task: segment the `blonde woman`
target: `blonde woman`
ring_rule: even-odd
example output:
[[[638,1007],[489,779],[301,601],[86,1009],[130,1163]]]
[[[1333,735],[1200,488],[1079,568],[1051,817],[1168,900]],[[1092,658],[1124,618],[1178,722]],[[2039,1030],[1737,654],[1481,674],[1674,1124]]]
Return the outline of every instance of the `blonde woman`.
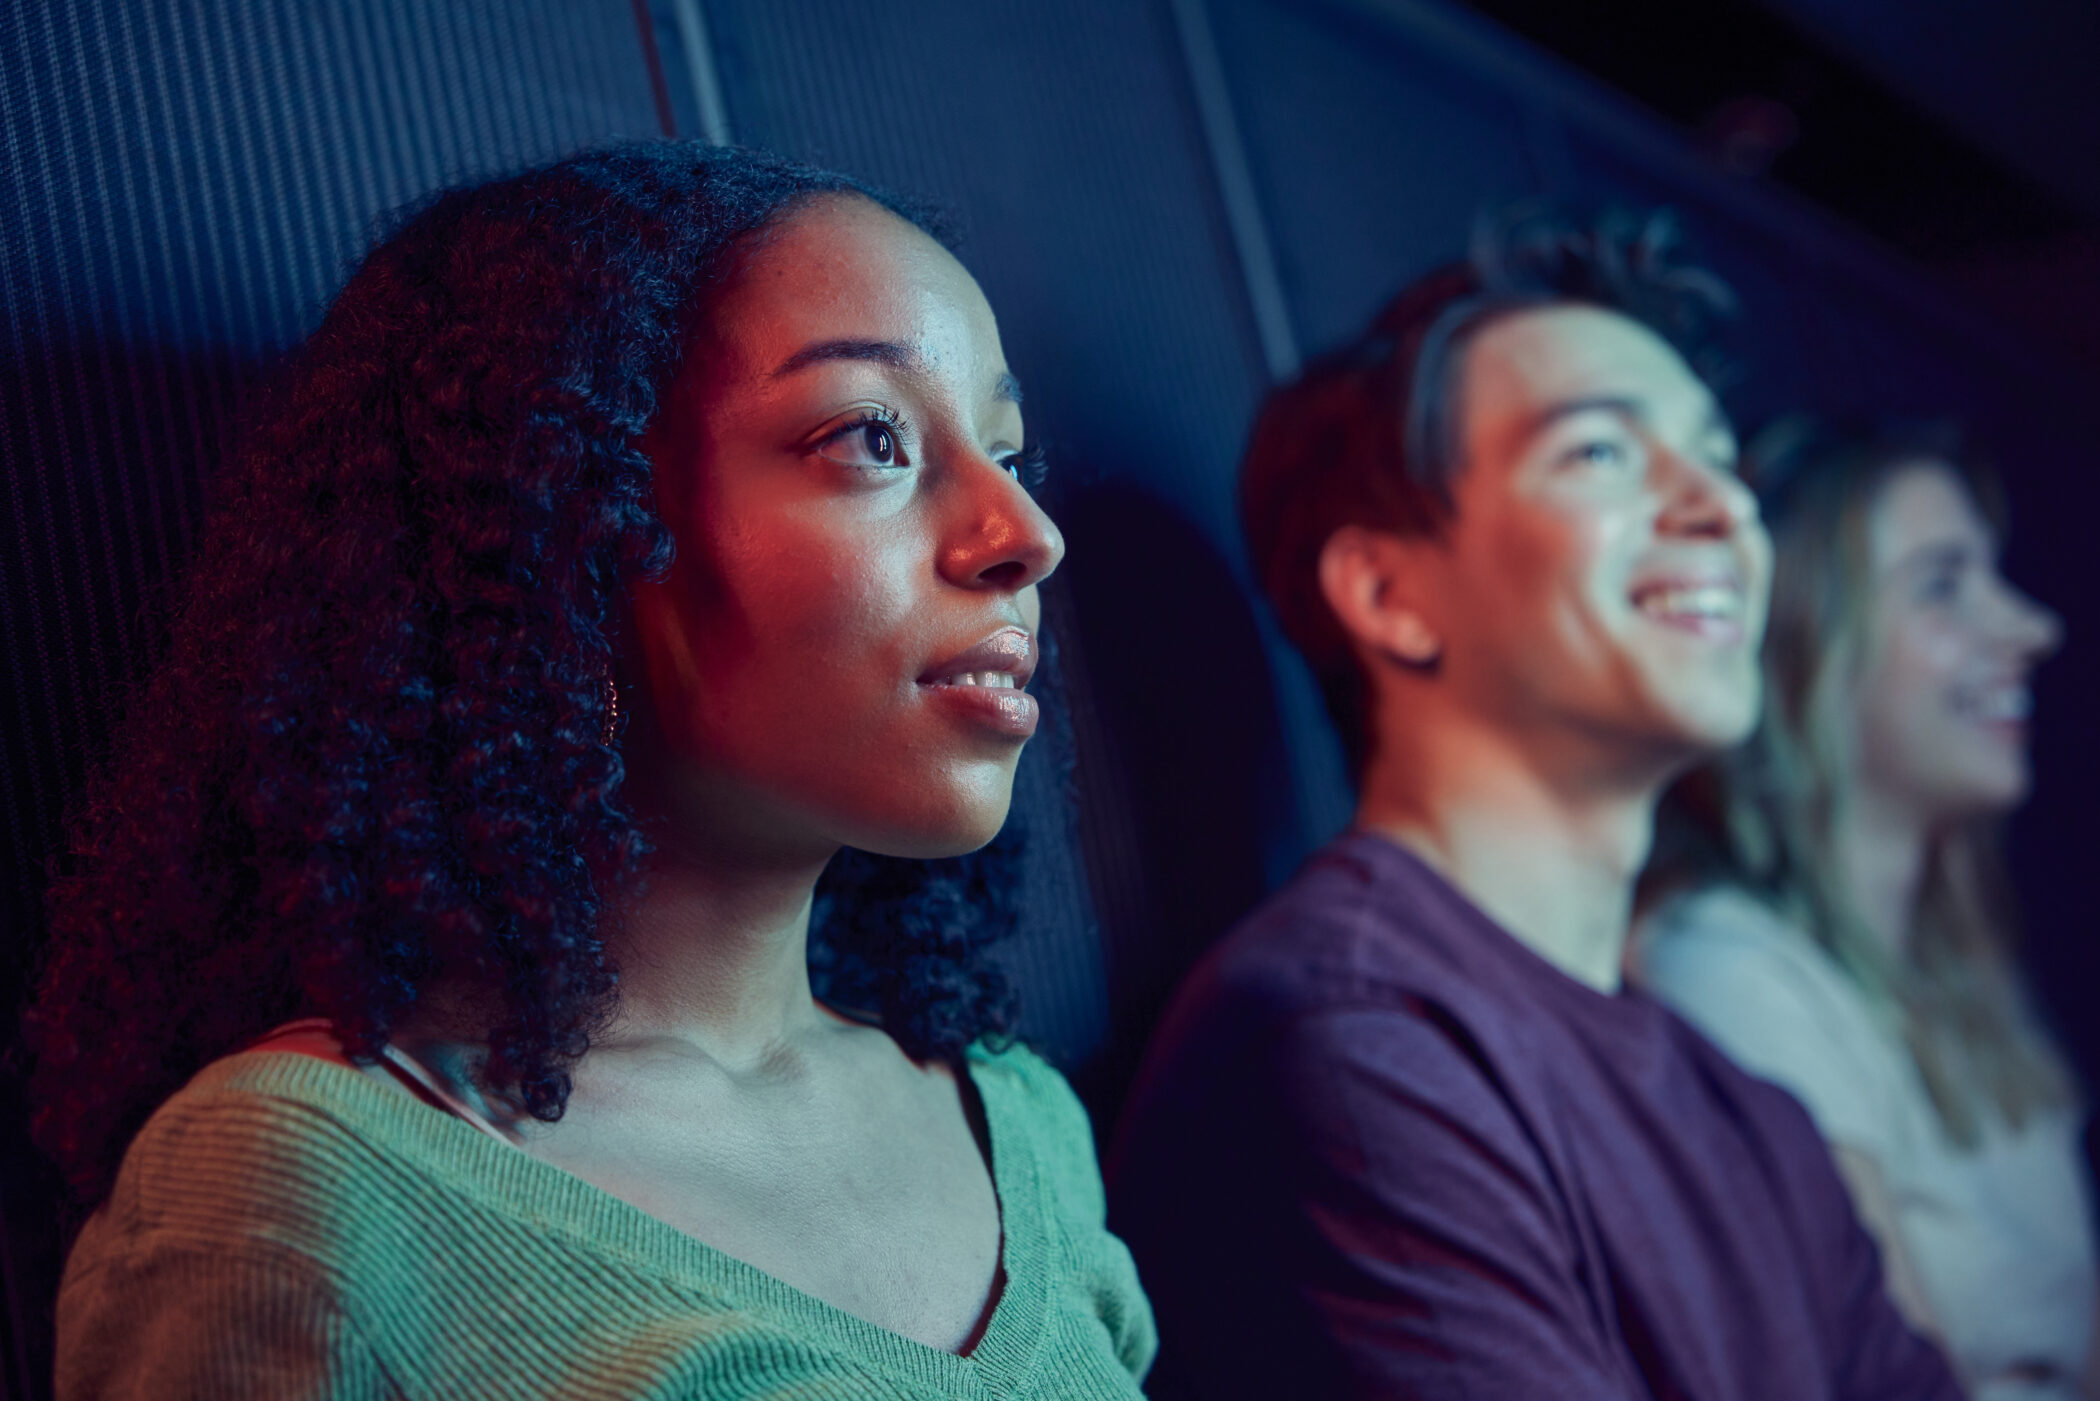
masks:
[[[1816,1119],[1886,1260],[1888,1287],[1916,1328],[1940,1339],[1979,1398],[2094,1396],[2087,1370],[2095,1298],[2090,1209],[2077,1146],[2081,1112],[2064,1066],[2023,998],[2009,951],[2015,925],[1993,845],[1993,824],[2026,796],[2030,671],[2060,643],[2058,619],[2008,583],[1997,569],[2004,517],[1996,482],[1942,431],[1846,436],[1798,422],[1768,433],[1752,454],[1776,551],[1774,594],[1764,652],[1766,712],[1753,740],[1726,761],[1690,776],[1664,807],[1649,884],[1658,892],[1640,940],[1639,976],[1746,1067],[1794,1092]]]

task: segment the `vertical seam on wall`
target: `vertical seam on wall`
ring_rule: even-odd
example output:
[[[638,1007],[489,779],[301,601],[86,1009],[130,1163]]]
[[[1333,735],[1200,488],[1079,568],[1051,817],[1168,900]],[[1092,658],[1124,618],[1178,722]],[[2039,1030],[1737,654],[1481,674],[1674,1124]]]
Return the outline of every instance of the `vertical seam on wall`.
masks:
[[[1204,0],[1169,0],[1182,52],[1242,276],[1242,281],[1270,379],[1278,383],[1294,376],[1301,359],[1269,238]]]
[[[701,137],[711,146],[727,146],[732,138],[714,51],[698,0],[671,0],[671,7],[681,41],[701,123]]]
[[[677,137],[676,121],[648,0],[632,0],[632,8],[646,66],[656,113],[662,134],[666,137]]]

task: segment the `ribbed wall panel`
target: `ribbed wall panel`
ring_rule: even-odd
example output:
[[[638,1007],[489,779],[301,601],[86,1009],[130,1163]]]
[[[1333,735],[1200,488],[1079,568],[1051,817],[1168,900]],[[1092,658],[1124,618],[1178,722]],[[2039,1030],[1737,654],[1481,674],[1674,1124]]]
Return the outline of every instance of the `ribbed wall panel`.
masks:
[[[247,399],[274,358],[306,333],[384,214],[451,180],[524,163],[611,137],[660,131],[632,5],[621,0],[422,4],[184,3],[13,3],[0,19],[10,60],[0,76],[7,177],[0,187],[0,512],[0,642],[8,711],[0,757],[8,851],[4,873],[12,918],[23,919],[61,807],[105,737],[115,703],[151,649],[175,578],[200,526],[208,480]]]

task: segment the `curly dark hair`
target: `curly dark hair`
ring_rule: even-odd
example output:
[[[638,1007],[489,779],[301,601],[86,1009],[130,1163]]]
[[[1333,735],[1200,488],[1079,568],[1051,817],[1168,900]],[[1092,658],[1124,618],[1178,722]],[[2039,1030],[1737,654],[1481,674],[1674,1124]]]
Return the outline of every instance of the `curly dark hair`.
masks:
[[[137,1126],[199,1067],[300,1014],[332,1018],[353,1058],[371,1058],[439,973],[468,977],[491,1000],[483,1084],[544,1121],[563,1114],[571,1066],[612,1010],[617,979],[600,936],[605,915],[635,884],[647,846],[621,796],[622,762],[608,712],[609,622],[629,580],[660,576],[673,557],[640,441],[738,246],[810,198],[852,192],[928,228],[924,214],[853,180],[752,151],[658,142],[601,149],[491,183],[446,190],[397,225],[357,270],[284,375],[224,480],[164,657],[131,701],[107,760],[74,817],[48,900],[51,939],[24,1034],[33,1061],[34,1133],[86,1204],[101,1199]],[[927,864],[845,853],[825,876],[811,947],[818,993],[875,1017],[914,1056],[955,1056],[976,1039],[1009,1035],[1016,999],[985,946],[1011,924],[1017,836],[974,856]]]
[[[1466,346],[1488,324],[1513,312],[1568,303],[1600,306],[1639,321],[1673,345],[1709,384],[1720,384],[1730,372],[1718,334],[1735,309],[1731,292],[1715,274],[1683,259],[1679,228],[1669,211],[1608,211],[1586,221],[1534,203],[1491,212],[1478,221],[1467,259],[1437,270],[1402,290],[1355,340],[1310,362],[1294,381],[1271,392],[1259,414],[1241,470],[1240,505],[1250,562],[1285,631],[1311,664],[1354,771],[1367,758],[1369,684],[1350,638],[1328,605],[1319,581],[1319,555],[1336,530],[1352,524],[1416,536],[1440,533],[1453,514],[1450,484],[1458,470],[1458,373]]]

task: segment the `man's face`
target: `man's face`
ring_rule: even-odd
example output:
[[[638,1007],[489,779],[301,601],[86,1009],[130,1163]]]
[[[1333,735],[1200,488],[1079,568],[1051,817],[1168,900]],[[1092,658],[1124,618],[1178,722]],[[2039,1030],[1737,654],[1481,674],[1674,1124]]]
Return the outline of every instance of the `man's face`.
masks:
[[[1460,459],[1453,487],[1456,516],[1434,560],[1426,604],[1442,643],[1439,680],[1468,711],[1534,742],[1612,757],[1683,759],[1742,740],[1756,721],[1760,697],[1758,654],[1767,601],[1771,549],[1752,495],[1735,474],[1736,443],[1714,397],[1671,347],[1636,321],[1600,308],[1563,305],[1508,314],[1481,329],[1462,353],[1457,414]]]

